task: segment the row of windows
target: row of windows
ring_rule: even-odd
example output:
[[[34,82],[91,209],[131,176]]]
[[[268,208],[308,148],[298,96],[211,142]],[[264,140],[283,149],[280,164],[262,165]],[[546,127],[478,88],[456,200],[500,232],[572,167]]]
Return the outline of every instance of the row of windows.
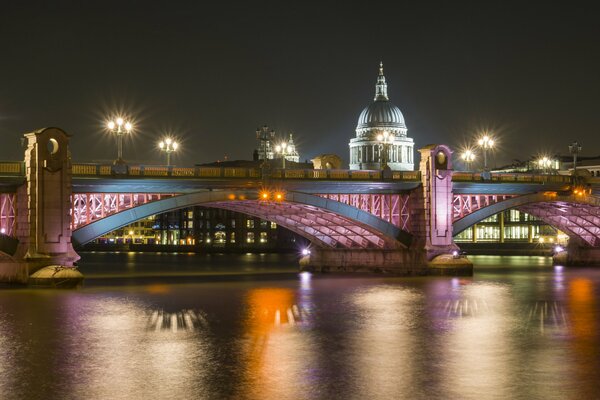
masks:
[[[521,240],[536,239],[540,237],[540,226],[534,225],[523,225],[517,226],[504,227],[504,240]],[[499,226],[476,226],[476,241],[499,241],[501,231]],[[467,229],[455,236],[455,241],[469,241],[473,240],[473,229]]]
[[[517,210],[512,209],[504,212],[504,222],[521,222],[534,221],[538,221],[538,219],[532,215]],[[499,222],[499,213],[489,217],[481,221],[481,223],[494,223]]]
[[[259,224],[255,224],[255,220],[249,219],[246,222],[246,228],[253,229],[256,227],[266,229],[270,227],[270,229],[277,229],[277,223],[261,220]],[[202,228],[211,229],[211,221],[205,221],[199,220],[197,224],[196,228]],[[194,228],[194,220],[189,220],[187,221],[183,221],[182,225],[184,229]],[[218,223],[213,227],[216,229],[226,229],[226,225],[222,223]],[[232,218],[230,225],[231,229],[236,227],[236,220]]]
[[[236,233],[232,232],[228,234],[222,231],[216,231],[213,235],[200,233],[194,237],[188,236],[187,239],[180,238],[180,235],[178,231],[170,232],[163,231],[160,237],[160,241],[162,244],[175,243],[188,244],[204,243],[225,244],[227,243],[236,244]],[[247,232],[243,238],[246,243],[266,243],[270,240],[267,232],[260,232],[258,235],[253,232]]]

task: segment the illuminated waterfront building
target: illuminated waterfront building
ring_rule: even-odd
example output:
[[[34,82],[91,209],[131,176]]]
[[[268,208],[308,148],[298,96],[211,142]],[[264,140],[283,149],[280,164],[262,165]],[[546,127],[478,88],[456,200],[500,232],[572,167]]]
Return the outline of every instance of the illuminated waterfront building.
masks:
[[[550,244],[554,243],[565,244],[568,237],[562,232],[545,223],[539,219],[529,214],[512,209],[494,215],[482,221],[463,231],[454,237],[455,242],[460,243],[470,242],[473,243],[535,243]]]
[[[163,245],[192,245],[203,248],[218,248],[256,250],[295,250],[307,244],[306,239],[272,222],[228,210],[197,206],[158,215],[155,218],[154,227],[156,234],[156,243]]]

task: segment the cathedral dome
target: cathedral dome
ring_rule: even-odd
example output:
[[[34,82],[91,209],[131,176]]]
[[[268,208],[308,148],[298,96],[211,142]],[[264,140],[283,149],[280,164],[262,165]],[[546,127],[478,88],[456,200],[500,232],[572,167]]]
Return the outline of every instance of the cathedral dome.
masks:
[[[406,129],[404,118],[399,108],[397,107],[389,101],[375,101],[365,108],[361,113],[358,120],[357,129],[380,128],[402,128]]]
[[[383,65],[380,63],[379,75],[377,79],[375,99],[373,103],[364,108],[359,117],[357,126],[356,128],[357,132],[372,129],[401,129],[406,130],[405,120],[399,108],[390,102],[387,93],[387,86],[383,70]]]

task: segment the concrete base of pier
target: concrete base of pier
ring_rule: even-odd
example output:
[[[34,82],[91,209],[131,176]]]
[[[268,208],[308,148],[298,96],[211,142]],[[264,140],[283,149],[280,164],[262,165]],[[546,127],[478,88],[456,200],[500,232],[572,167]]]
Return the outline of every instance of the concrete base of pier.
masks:
[[[575,245],[569,245],[566,250],[558,253],[553,256],[553,263],[555,264],[569,266],[600,266],[600,247],[586,247]]]
[[[319,272],[361,272],[382,273],[397,275],[472,275],[473,267],[472,263],[466,258],[455,258],[451,255],[438,255],[432,261],[427,261],[427,252],[404,249],[400,250],[364,249],[357,250],[338,249],[312,249],[311,254],[303,257],[300,261],[300,271]]]

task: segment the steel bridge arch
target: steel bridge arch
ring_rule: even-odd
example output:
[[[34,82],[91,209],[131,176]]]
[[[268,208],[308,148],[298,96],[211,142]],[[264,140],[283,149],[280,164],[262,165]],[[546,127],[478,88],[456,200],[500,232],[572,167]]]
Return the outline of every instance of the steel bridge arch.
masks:
[[[83,245],[107,233],[149,216],[196,205],[225,209],[239,212],[276,223],[308,239],[319,247],[374,248],[407,248],[413,239],[411,234],[376,216],[349,205],[321,197],[299,192],[286,192],[284,201],[260,201],[257,191],[236,191],[203,191],[175,196],[134,207],[106,217],[86,225],[73,231],[72,240],[74,244]]]
[[[482,208],[467,215],[453,223],[453,235],[458,234],[473,225],[500,212],[514,208],[532,215],[553,226],[565,232],[571,237],[576,237],[582,240],[584,244],[591,246],[600,246],[600,197],[593,195],[560,195],[554,192],[544,192],[515,197]]]

